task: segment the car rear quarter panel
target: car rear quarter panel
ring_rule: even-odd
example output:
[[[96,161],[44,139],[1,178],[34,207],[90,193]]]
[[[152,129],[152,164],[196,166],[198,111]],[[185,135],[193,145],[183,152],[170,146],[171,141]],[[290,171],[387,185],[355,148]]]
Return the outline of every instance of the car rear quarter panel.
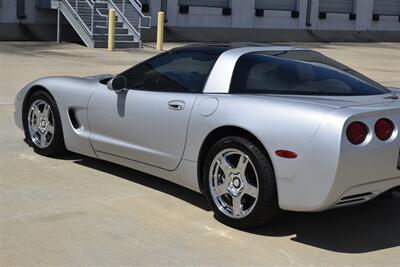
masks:
[[[219,127],[228,126],[234,126],[245,130],[253,134],[263,144],[271,159],[274,168],[277,181],[283,180],[290,181],[295,177],[303,161],[307,159],[307,154],[311,142],[320,125],[329,114],[335,111],[335,109],[319,105],[313,105],[270,98],[258,98],[249,96],[221,94],[218,95],[212,94],[199,97],[196,102],[202,102],[205,98],[214,97],[218,99],[218,108],[212,115],[208,116],[201,115],[199,111],[195,109],[192,114],[189,125],[186,149],[184,155],[184,159],[198,162],[199,152],[204,141],[211,132]],[[276,156],[275,151],[279,149],[284,149],[296,152],[298,156],[296,159],[287,159]]]
[[[400,116],[400,109],[394,105],[385,108],[381,106],[375,108],[370,106],[345,108],[341,109],[327,117],[319,128],[311,143],[304,159],[294,179],[290,180],[280,180],[280,205],[282,209],[301,211],[318,211],[333,208],[339,200],[349,192],[353,194],[362,193],[368,193],[362,188],[368,188],[378,194],[382,193],[392,186],[399,185],[400,172],[397,168],[397,161],[399,154],[400,141],[397,127],[392,138],[387,141],[381,141],[375,136],[374,129],[375,122],[381,117],[390,118],[399,128]],[[353,145],[348,141],[345,130],[350,123],[355,121],[362,121],[369,127],[370,132],[365,142],[359,145]]]

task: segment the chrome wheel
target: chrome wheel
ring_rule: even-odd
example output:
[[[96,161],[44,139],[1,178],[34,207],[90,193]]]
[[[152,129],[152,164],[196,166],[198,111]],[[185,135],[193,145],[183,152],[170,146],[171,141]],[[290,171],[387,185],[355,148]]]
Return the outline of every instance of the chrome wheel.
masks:
[[[34,101],[31,105],[29,109],[27,120],[28,120],[28,127],[29,135],[31,140],[37,147],[41,148],[45,148],[49,146],[53,140],[55,127],[54,117],[51,108],[50,104],[45,101],[40,99]]]
[[[238,219],[246,217],[254,208],[257,202],[259,191],[259,182],[257,172],[251,160],[248,155],[237,149],[230,148],[223,150],[215,156],[211,164],[209,175],[209,185],[212,198],[219,210],[229,217]]]

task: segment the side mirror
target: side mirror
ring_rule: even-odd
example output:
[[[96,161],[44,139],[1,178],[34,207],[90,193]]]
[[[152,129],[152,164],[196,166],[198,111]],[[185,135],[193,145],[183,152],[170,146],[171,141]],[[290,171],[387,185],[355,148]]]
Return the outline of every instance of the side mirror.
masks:
[[[122,92],[126,87],[126,81],[125,77],[121,76],[117,76],[111,79],[107,82],[107,88],[112,91],[116,91],[114,92],[119,93]]]

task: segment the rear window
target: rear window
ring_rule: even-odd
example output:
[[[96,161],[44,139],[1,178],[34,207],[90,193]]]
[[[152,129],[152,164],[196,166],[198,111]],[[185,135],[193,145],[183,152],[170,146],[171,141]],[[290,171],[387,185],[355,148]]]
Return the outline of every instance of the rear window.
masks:
[[[385,94],[390,92],[386,88],[370,79],[339,63],[316,52],[310,51],[294,50],[294,51],[251,53],[241,56],[236,64],[233,74],[230,89],[230,93],[261,94],[283,94],[306,95],[340,95],[344,96]]]

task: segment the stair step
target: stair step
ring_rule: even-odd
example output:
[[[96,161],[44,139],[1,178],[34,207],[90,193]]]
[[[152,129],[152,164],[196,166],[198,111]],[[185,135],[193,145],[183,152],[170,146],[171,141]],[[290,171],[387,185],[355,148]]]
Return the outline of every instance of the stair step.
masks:
[[[96,1],[95,6],[95,7],[100,9],[100,8],[104,9],[108,9],[108,4],[106,3],[97,3]]]
[[[115,40],[118,41],[134,41],[134,37],[133,35],[125,34],[115,34]],[[100,41],[104,41],[108,40],[108,34],[95,34],[93,37],[95,41],[99,40]]]
[[[88,41],[88,36],[81,36],[86,44],[89,46],[93,46],[96,48],[106,48],[108,45],[108,28],[107,26],[108,14],[110,6],[103,0],[101,3],[89,0],[93,4],[93,8],[87,0],[66,0],[72,8],[75,17],[78,16],[81,21],[85,24],[87,28],[92,29],[93,27],[93,35],[90,35]],[[140,44],[139,37],[131,32],[128,28],[125,21],[123,19],[124,17],[117,14],[116,13],[115,34],[115,48],[138,48]],[[133,26],[139,25],[140,15],[130,7],[125,9],[125,16]],[[114,0],[122,11],[122,0]],[[83,31],[83,25],[79,26],[74,26],[78,32]],[[75,10],[77,6],[77,13]],[[94,23],[92,23],[92,17]]]
[[[115,42],[115,48],[139,48],[139,42],[129,41],[122,41],[118,42]],[[96,48],[107,48],[108,46],[108,42],[106,41],[95,41],[94,46]]]
[[[96,21],[95,25],[98,26],[102,26],[106,27],[107,25],[107,21]],[[121,22],[116,22],[115,25],[117,27],[123,27],[123,23]]]
[[[108,28],[104,27],[95,27],[94,29],[94,33],[97,34],[107,34],[108,32]],[[116,28],[115,31],[116,34],[127,34],[129,33],[128,29],[122,28]]]
[[[109,9],[107,7],[105,8],[98,8],[98,10],[101,14],[106,15],[109,13]]]
[[[94,21],[105,22],[108,20],[105,18],[97,17],[92,18],[94,19]],[[92,17],[89,15],[88,16],[84,15],[82,15],[84,16],[80,15],[80,18],[84,20],[90,20],[91,22]]]

